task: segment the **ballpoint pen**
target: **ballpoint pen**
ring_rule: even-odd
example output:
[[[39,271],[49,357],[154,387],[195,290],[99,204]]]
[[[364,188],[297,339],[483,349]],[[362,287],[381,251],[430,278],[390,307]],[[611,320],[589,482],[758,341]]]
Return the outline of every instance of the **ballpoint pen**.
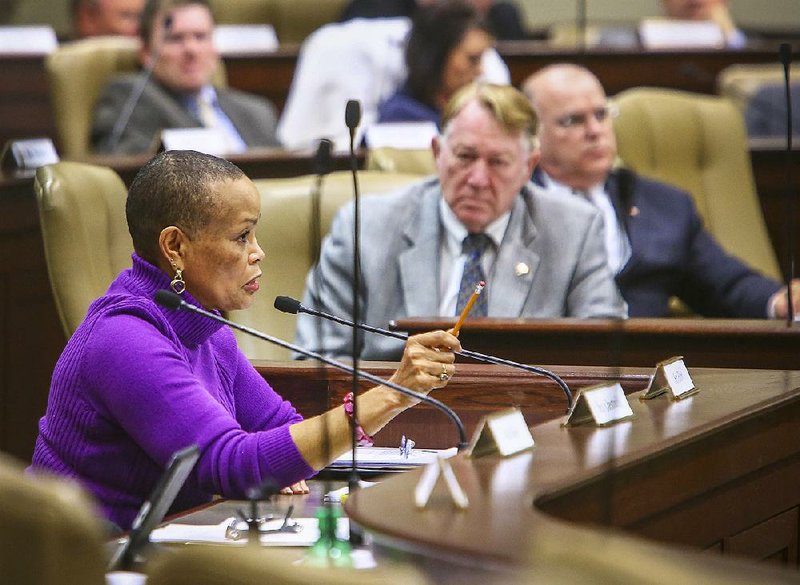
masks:
[[[452,334],[457,337],[459,333],[460,329],[467,317],[478,297],[481,293],[485,286],[485,281],[480,281],[476,286],[467,303],[461,313],[453,329]]]

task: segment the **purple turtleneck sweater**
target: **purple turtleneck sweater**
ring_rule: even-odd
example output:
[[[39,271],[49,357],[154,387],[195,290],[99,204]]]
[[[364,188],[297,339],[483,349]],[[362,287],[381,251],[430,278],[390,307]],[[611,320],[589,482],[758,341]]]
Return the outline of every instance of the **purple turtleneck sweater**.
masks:
[[[109,520],[128,530],[141,504],[149,496],[172,453],[193,443],[200,445],[200,459],[172,507],[171,513],[203,503],[216,494],[233,498],[243,498],[246,490],[270,478],[284,487],[314,474],[291,440],[289,426],[303,418],[268,385],[239,350],[232,332],[221,324],[195,314],[164,309],[152,301],[155,291],[169,287],[169,279],[161,270],[133,254],[133,267],[121,273],[103,296],[91,304],[87,316],[71,338],[55,367],[45,416],[41,418],[32,467],[75,478],[96,497]],[[198,304],[187,292],[182,297],[189,303]]]

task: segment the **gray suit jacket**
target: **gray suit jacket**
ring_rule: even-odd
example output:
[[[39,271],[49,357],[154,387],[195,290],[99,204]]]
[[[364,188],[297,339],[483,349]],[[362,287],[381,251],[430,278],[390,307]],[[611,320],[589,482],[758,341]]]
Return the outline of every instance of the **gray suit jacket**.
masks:
[[[178,97],[153,80],[148,81],[115,150],[109,143],[113,128],[122,111],[127,100],[139,79],[139,75],[129,74],[112,79],[95,105],[91,137],[92,148],[97,153],[108,153],[131,154],[148,152],[156,142],[161,130],[169,128],[184,128],[201,127],[200,123],[184,106]],[[218,102],[221,108],[230,119],[248,147],[264,147],[279,146],[275,132],[277,121],[275,109],[269,102],[261,97],[230,89],[217,89]]]
[[[487,276],[488,316],[544,318],[565,317],[626,317],[626,308],[607,266],[601,215],[593,206],[576,198],[555,197],[528,183],[516,201],[491,274]],[[361,204],[361,248],[362,284],[360,298],[362,321],[385,329],[393,318],[437,316],[439,305],[439,249],[441,227],[438,206],[441,191],[438,179],[432,178],[389,195],[364,199]],[[340,209],[323,246],[320,263],[307,277],[304,304],[347,318],[352,315],[353,233],[353,204]],[[332,356],[345,357],[351,355],[353,330],[305,315],[298,315],[297,344]],[[371,360],[397,360],[402,352],[402,342],[370,333],[359,333],[360,357]],[[530,267],[527,274],[517,276],[515,268],[520,262]]]

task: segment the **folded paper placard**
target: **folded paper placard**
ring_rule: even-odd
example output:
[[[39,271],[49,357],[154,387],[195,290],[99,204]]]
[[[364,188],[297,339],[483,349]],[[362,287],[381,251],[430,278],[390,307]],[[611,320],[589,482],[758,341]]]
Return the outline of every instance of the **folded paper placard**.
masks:
[[[568,415],[564,426],[571,426],[585,424],[591,424],[602,426],[618,422],[633,417],[633,412],[620,384],[600,384],[580,389],[577,393],[573,406]]]
[[[31,139],[14,140],[7,142],[0,157],[2,160],[2,167],[7,168],[25,170],[32,170],[44,165],[51,164],[59,162],[59,158],[52,140],[49,138],[35,138]]]
[[[440,476],[444,479],[447,489],[454,504],[460,509],[467,509],[469,504],[468,498],[459,484],[448,459],[438,456],[436,460],[425,467],[417,485],[415,489],[415,503],[417,507],[424,508],[427,504],[431,494]]]
[[[674,356],[657,364],[655,372],[652,376],[644,395],[640,396],[642,400],[650,399],[668,392],[672,399],[681,399],[696,393],[700,391],[695,386],[681,356]]]
[[[515,454],[533,447],[534,443],[527,424],[521,411],[517,408],[509,408],[483,417],[476,428],[471,443],[469,451],[471,457],[476,458],[488,455],[498,454],[504,457]]]
[[[160,139],[160,146],[157,150],[194,150],[215,156],[222,156],[228,154],[235,154],[239,151],[224,132],[218,128],[195,127],[191,128],[173,128],[161,130]]]

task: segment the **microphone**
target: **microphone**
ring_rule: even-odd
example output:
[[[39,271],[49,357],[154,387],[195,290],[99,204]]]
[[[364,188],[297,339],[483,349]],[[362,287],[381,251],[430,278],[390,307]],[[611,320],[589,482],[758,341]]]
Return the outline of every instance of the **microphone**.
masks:
[[[180,296],[171,291],[162,289],[155,293],[154,298],[157,303],[169,309],[189,311],[203,316],[263,340],[308,357],[313,358],[342,371],[365,379],[378,385],[386,386],[402,394],[431,405],[445,413],[453,422],[458,432],[459,438],[458,450],[462,452],[468,445],[465,429],[462,422],[456,413],[449,407],[439,400],[384,379],[365,371],[357,371],[356,368],[272,336],[257,330],[237,323],[184,301]]]
[[[332,160],[331,155],[332,145],[332,141],[326,138],[322,138],[319,143],[313,159],[312,166],[316,179],[311,194],[311,209],[310,244],[311,266],[315,265],[319,259],[321,244],[321,216],[320,201],[324,177],[332,171]]]
[[[788,209],[787,216],[787,230],[788,264],[786,274],[788,301],[787,312],[787,326],[791,327],[794,321],[795,309],[792,297],[792,283],[795,272],[795,257],[794,253],[795,241],[794,219],[795,215],[795,199],[792,195],[792,152],[793,142],[791,84],[790,79],[790,67],[792,59],[792,49],[790,43],[781,43],[779,50],[779,58],[783,67],[786,108],[786,120],[787,126],[785,160],[785,179]]]
[[[355,131],[360,122],[361,116],[361,110],[360,101],[352,99],[347,101],[345,113],[345,123],[350,132],[351,138],[351,151],[353,148],[353,144]]]
[[[303,306],[299,301],[287,296],[277,296],[274,302],[274,307],[282,312],[294,314],[300,312],[319,317],[350,327],[354,327],[366,331],[406,341],[408,335],[360,323],[356,323],[330,314]],[[563,390],[568,402],[567,412],[569,412],[573,404],[573,397],[570,389],[564,380],[556,374],[544,368],[528,365],[481,353],[463,349],[455,354],[483,362],[511,367],[546,377],[555,382]]]
[[[163,31],[160,39],[153,52],[152,58],[140,74],[136,84],[131,91],[123,107],[119,117],[113,126],[109,141],[109,151],[113,153],[117,148],[121,139],[122,135],[127,128],[134,110],[140,100],[146,86],[152,76],[154,68],[160,57],[162,46],[170,33],[172,26],[172,15],[168,14],[164,17],[163,24]]]
[[[578,0],[576,8],[576,21],[577,45],[578,52],[585,52],[587,44],[586,34],[587,36],[587,19],[586,0]]]

